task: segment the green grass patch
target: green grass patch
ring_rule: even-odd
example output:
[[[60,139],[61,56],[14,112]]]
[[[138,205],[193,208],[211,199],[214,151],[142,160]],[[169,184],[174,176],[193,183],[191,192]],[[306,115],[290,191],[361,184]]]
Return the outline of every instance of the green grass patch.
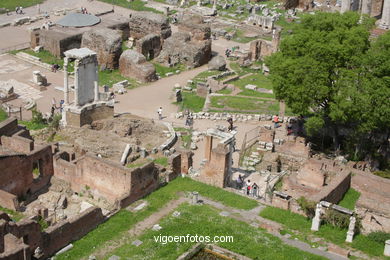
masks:
[[[0,3],[0,8],[5,8],[10,10],[8,11],[15,13],[15,8],[21,6],[24,8],[32,6],[43,3],[45,1],[43,0],[1,0]],[[1,13],[6,13],[4,12],[0,12]]]
[[[8,117],[7,113],[1,108],[0,109],[0,122],[1,122],[7,119]]]
[[[25,217],[21,212],[19,212],[9,209],[5,208],[0,206],[0,211],[1,211],[8,214],[12,220],[16,221],[16,222],[20,220]]]
[[[183,64],[179,64],[175,66],[171,67],[167,67],[159,63],[155,62],[153,62],[154,65],[156,70],[156,74],[157,72],[160,76],[162,78],[166,77],[167,72],[168,73],[172,73],[177,74],[176,71],[180,71],[179,73],[185,70],[185,66]]]
[[[360,193],[354,189],[353,188],[349,188],[349,190],[345,193],[343,199],[337,204],[348,209],[353,210],[354,210],[356,202],[359,198],[360,197]]]
[[[48,124],[42,122],[38,122],[28,121],[18,120],[18,124],[26,126],[27,129],[30,130],[39,130],[48,127]]]
[[[349,246],[372,256],[383,256],[384,244],[377,241],[369,236],[358,234],[355,236],[351,244],[345,242],[347,230],[338,228],[328,224],[321,225],[319,231],[313,232],[310,230],[311,226],[311,220],[305,217],[295,213],[281,209],[272,207],[267,207],[260,212],[260,216],[282,224],[288,229],[299,231],[300,237],[309,242],[309,236],[315,235],[335,244],[345,247]]]
[[[255,201],[210,185],[195,181],[189,178],[177,178],[164,187],[157,190],[145,198],[149,205],[144,210],[137,212],[131,212],[125,209],[121,210],[107,221],[100,225],[81,239],[73,243],[74,247],[70,250],[56,257],[56,259],[78,259],[89,256],[96,250],[102,247],[105,242],[114,240],[120,238],[128,229],[132,228],[135,224],[156,212],[170,201],[178,198],[178,192],[183,191],[197,191],[201,195],[223,203],[224,205],[240,209],[249,210],[254,208],[259,204]]]
[[[258,73],[245,77],[241,78],[237,80],[230,82],[232,84],[243,89],[245,89],[245,86],[249,84],[257,86],[257,87],[272,90],[273,88],[272,83],[270,79],[266,76],[260,73]]]
[[[42,62],[53,65],[53,64],[57,64],[60,65],[61,69],[63,69],[64,61],[63,59],[59,58],[56,57],[49,52],[50,51],[43,50],[37,53],[30,49],[27,49],[22,51],[30,55],[40,58]],[[68,65],[68,70],[69,72],[73,72],[74,70],[74,64],[73,62],[69,62]]]
[[[192,92],[182,92],[182,102],[176,103],[175,104],[179,105],[181,111],[187,110],[194,112],[198,112],[202,111],[205,102],[205,98],[197,96],[196,93]]]
[[[214,108],[224,109],[224,111],[232,111],[251,112],[268,113],[273,114],[279,112],[279,103],[275,101],[268,100],[257,98],[250,98],[231,96],[213,96],[210,98],[211,102],[211,107]]]
[[[112,255],[116,255],[126,259],[175,259],[193,246],[196,242],[159,243],[155,241],[155,237],[162,236],[184,236],[188,235],[209,236],[211,241],[214,236],[231,236],[234,241],[213,243],[224,248],[253,259],[259,259],[259,252],[261,252],[261,259],[325,259],[325,258],[311,254],[285,244],[278,238],[261,229],[254,228],[248,224],[228,217],[223,217],[219,215],[219,211],[207,205],[197,206],[183,204],[176,209],[181,213],[179,217],[168,216],[163,219],[159,224],[164,228],[160,231],[148,230],[137,238],[144,243],[138,247],[130,244],[134,238],[130,238],[128,242],[124,245],[106,255],[107,258]]]
[[[140,0],[129,1],[125,0],[99,0],[99,1],[108,3],[109,4],[113,4],[119,6],[137,11],[146,11],[151,12],[158,13],[162,14],[163,13],[153,8],[147,7],[145,5],[146,3]]]
[[[236,62],[231,62],[229,66],[233,70],[240,76],[242,76],[251,73],[262,73],[257,70],[253,69],[254,65],[256,67],[261,67],[262,63],[263,62],[257,61],[256,61],[252,63],[252,66],[247,67],[241,66]]]
[[[232,90],[227,88],[220,90],[215,93],[221,94],[224,94],[228,95],[232,93]]]
[[[99,69],[98,75],[99,81],[99,85],[103,86],[104,85],[108,85],[109,87],[113,87],[111,86],[116,83],[124,80],[128,80],[129,81],[129,85],[127,88],[131,89],[137,87],[141,84],[134,79],[125,77],[121,75],[118,69],[115,70],[108,70],[100,71]]]
[[[381,171],[377,171],[373,172],[373,174],[378,176],[384,178],[390,179],[390,171],[388,168],[387,170]],[[1,114],[0,116],[0,122],[1,120]]]
[[[160,165],[164,167],[167,167],[168,165],[168,158],[166,157],[160,157],[155,159],[154,158],[154,163]]]

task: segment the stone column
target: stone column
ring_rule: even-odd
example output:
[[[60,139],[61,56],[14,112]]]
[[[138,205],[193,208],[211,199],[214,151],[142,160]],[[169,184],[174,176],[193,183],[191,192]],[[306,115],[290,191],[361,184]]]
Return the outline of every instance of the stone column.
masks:
[[[350,219],[349,227],[347,233],[346,242],[352,243],[353,238],[355,229],[356,218],[353,216],[351,216]]]
[[[79,60],[76,60],[74,64],[74,96],[74,104],[75,106],[79,106],[79,101],[78,97],[79,85],[78,78],[79,80]]]
[[[69,59],[66,57],[64,59],[64,63],[63,67],[64,71],[64,104],[67,105],[69,104],[69,94],[68,77],[68,63]]]
[[[318,231],[320,226],[321,218],[320,220],[321,214],[321,205],[319,204],[316,205],[315,215],[312,221],[312,223],[311,230],[314,231]]]
[[[343,13],[349,11],[350,11],[351,5],[351,0],[342,0],[341,3],[341,8],[340,12]]]
[[[98,78],[98,68],[96,65],[96,76],[94,82],[94,102],[98,102],[99,100],[99,93]]]
[[[361,10],[361,14],[365,14],[370,16],[371,15],[372,1],[373,0],[362,0]]]
[[[384,255],[386,256],[390,256],[390,240],[386,240],[385,243]]]
[[[205,160],[206,158],[209,162],[211,159],[211,152],[213,145],[213,137],[211,136],[206,136],[205,141]]]
[[[390,0],[384,0],[383,8],[382,11],[382,15],[379,26],[384,29],[390,29]]]
[[[199,193],[195,191],[193,192],[192,193],[192,204],[194,204],[194,205],[198,203],[199,196],[198,198],[199,194]]]

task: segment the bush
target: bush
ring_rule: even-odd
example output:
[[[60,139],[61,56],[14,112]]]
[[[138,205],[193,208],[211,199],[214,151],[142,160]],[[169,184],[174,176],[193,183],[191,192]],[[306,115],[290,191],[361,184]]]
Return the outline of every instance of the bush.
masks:
[[[348,228],[350,220],[349,219],[350,216],[346,214],[344,214],[332,209],[328,209],[324,215],[323,218],[324,222],[325,222],[331,225],[339,228],[342,229]]]
[[[301,197],[296,201],[303,210],[308,218],[313,218],[315,216],[315,212],[316,204],[314,201],[309,201],[305,199],[307,198]]]
[[[47,123],[45,119],[43,118],[43,114],[35,108],[33,108],[32,111],[32,118],[31,123],[39,125],[40,124],[45,124]]]

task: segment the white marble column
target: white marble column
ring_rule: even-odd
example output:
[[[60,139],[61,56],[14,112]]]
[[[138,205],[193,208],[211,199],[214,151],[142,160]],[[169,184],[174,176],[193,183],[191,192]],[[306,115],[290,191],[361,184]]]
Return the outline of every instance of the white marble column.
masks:
[[[340,12],[343,13],[351,10],[351,0],[342,0],[341,3],[341,8]]]
[[[94,102],[98,102],[99,100],[99,93],[98,78],[98,68],[96,65],[96,76],[94,82]]]
[[[63,71],[64,69],[64,104],[67,105],[69,104],[69,94],[68,77],[68,62],[69,60],[66,56],[64,59]]]
[[[386,256],[390,256],[390,240],[386,240],[385,243],[384,255]]]
[[[356,218],[353,216],[351,216],[350,219],[349,227],[347,233],[346,242],[352,243],[353,238],[355,231]]]
[[[373,0],[362,0],[361,10],[361,14],[365,14],[370,16],[371,15],[372,1]]]
[[[312,223],[311,230],[314,231],[318,231],[320,226],[321,218],[320,220],[321,214],[321,208],[322,208],[320,204],[317,204],[316,206],[315,215],[312,221]]]
[[[74,104],[75,106],[79,106],[79,99],[78,95],[79,87],[79,60],[76,60],[74,64],[74,97]]]
[[[380,25],[379,26],[384,29],[390,29],[390,0],[384,0],[384,2],[382,12],[382,16],[380,21]]]

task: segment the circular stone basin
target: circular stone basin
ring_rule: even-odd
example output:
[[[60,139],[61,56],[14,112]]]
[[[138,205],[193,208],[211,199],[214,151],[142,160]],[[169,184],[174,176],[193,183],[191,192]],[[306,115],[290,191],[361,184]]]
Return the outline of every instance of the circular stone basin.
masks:
[[[90,14],[74,13],[72,13],[67,15],[63,18],[56,22],[56,24],[61,26],[68,27],[82,27],[91,26],[99,23],[101,20],[100,18]]]

